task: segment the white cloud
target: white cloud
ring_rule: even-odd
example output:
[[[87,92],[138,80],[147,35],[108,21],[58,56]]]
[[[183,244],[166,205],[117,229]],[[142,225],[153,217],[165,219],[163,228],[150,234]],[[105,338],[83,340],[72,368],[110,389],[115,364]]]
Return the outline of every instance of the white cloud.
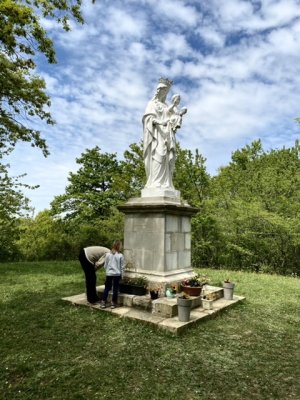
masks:
[[[136,18],[127,13],[125,9],[118,9],[110,8],[105,18],[102,22],[107,31],[114,36],[121,37],[122,35],[134,37],[140,37],[144,32],[143,22],[140,18]]]
[[[187,56],[189,55],[191,51],[186,39],[185,39],[184,35],[180,35],[172,33],[169,33],[161,37],[162,49],[161,47],[162,54],[164,58],[168,58],[182,56]]]
[[[161,15],[161,20],[168,19],[172,20],[174,24],[174,28],[180,25],[190,28],[194,27],[198,21],[198,14],[196,8],[192,6],[185,4],[189,2],[180,1],[166,0],[159,2],[153,0],[149,2],[153,7],[153,11]]]
[[[225,35],[221,32],[216,29],[217,28],[213,28],[210,26],[202,26],[195,30],[204,41],[205,42],[209,45],[211,45],[219,48],[224,46],[225,41]]]

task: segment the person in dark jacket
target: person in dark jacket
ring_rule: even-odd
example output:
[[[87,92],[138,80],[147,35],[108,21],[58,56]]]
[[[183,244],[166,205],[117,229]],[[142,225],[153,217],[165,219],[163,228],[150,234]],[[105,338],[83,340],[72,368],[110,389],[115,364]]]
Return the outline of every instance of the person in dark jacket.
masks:
[[[80,263],[85,275],[86,288],[87,302],[94,304],[100,301],[100,300],[97,294],[96,287],[96,270],[103,265],[104,265],[106,253],[108,253],[111,251],[108,248],[99,246],[93,246],[89,247],[86,247],[80,250],[79,259]]]

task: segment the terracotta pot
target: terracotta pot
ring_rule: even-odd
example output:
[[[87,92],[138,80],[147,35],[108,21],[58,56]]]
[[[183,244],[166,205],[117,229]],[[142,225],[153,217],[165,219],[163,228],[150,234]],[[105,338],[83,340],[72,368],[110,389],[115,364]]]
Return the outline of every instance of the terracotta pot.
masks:
[[[181,290],[191,296],[200,296],[202,290],[202,286],[196,287],[181,285]]]

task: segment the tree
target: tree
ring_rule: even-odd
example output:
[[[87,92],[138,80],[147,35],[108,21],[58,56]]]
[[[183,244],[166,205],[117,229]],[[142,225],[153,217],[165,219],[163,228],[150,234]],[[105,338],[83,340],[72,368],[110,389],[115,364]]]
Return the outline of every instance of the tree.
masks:
[[[19,233],[19,238],[15,238],[14,246],[16,255],[22,260],[32,261],[43,260],[64,260],[77,259],[80,249],[84,247],[99,244],[110,248],[115,238],[122,238],[123,224],[123,216],[116,210],[112,214],[110,218],[106,220],[97,219],[89,223],[80,223],[76,220],[71,220],[53,217],[48,209],[37,214],[36,218],[20,218],[18,227]]]
[[[53,219],[48,210],[46,210],[39,213],[34,219],[30,218],[24,218],[20,219],[19,224],[20,236],[16,243],[21,259],[31,261],[65,259],[72,258],[71,245],[65,233],[62,221]]]
[[[57,215],[61,215],[68,219],[77,219],[79,223],[80,221],[92,221],[99,218],[101,219],[106,218],[110,215],[112,208],[120,202],[123,198],[116,183],[116,177],[120,176],[121,170],[115,154],[101,153],[101,149],[97,146],[92,149],[88,150],[75,160],[81,166],[76,173],[71,173],[68,179],[70,183],[66,189],[66,193],[62,195],[56,196],[51,204],[52,212]]]
[[[34,122],[39,119],[44,121],[48,124],[53,124],[54,122],[49,112],[45,109],[50,106],[50,100],[45,91],[45,81],[35,74],[35,58],[38,52],[44,54],[49,63],[56,63],[55,52],[52,43],[41,24],[39,16],[55,19],[66,30],[70,29],[68,21],[73,18],[82,24],[83,20],[80,11],[81,0],[66,0],[62,1],[52,0],[28,0],[24,1],[2,0],[0,4],[0,153],[6,153],[12,150],[17,141],[25,141],[42,150],[44,155],[49,155],[45,140],[41,138],[40,131],[34,128]]]
[[[142,141],[138,144],[134,143],[130,145],[128,150],[125,150],[124,155],[124,160],[120,161],[120,167],[121,173],[119,177],[116,177],[116,184],[123,195],[123,199],[128,199],[132,197],[138,197],[146,182],[146,176],[143,155],[143,143]]]
[[[25,197],[20,189],[24,186],[30,188],[30,186],[22,184],[18,181],[22,176],[12,178],[8,174],[7,167],[0,163],[0,261],[11,260],[17,257],[18,253],[16,249],[15,242],[18,237],[19,232],[18,227],[18,217],[29,215],[31,211],[29,204],[29,199]]]
[[[49,125],[54,123],[48,108],[50,104],[50,100],[45,91],[45,81],[36,74],[36,58],[37,54],[43,54],[49,63],[56,63],[54,46],[41,24],[40,17],[55,19],[65,30],[69,30],[69,19],[74,19],[82,24],[83,20],[80,11],[81,0],[65,0],[61,1],[53,0],[0,0],[0,7],[0,197],[1,259],[10,259],[16,252],[14,245],[18,226],[17,216],[28,211],[28,200],[22,193],[20,189],[23,185],[19,181],[20,177],[10,178],[8,174],[9,165],[2,165],[3,156],[12,151],[18,141],[30,142],[33,147],[40,148],[45,156],[49,154],[45,140],[41,136],[40,131],[36,129],[37,123],[42,121]]]
[[[216,247],[220,250],[215,254],[214,264],[230,268],[259,270],[269,272],[290,273],[299,271],[300,235],[300,201],[300,148],[298,142],[292,149],[271,150],[267,152],[263,151],[260,141],[256,141],[240,150],[234,151],[230,165],[221,168],[218,175],[212,179],[211,193],[212,211],[214,220],[218,226],[216,242],[223,244]]]
[[[209,184],[210,178],[206,170],[205,163],[205,159],[196,148],[194,155],[191,150],[183,150],[178,143],[176,149],[177,153],[174,177],[174,187],[181,190],[181,195],[191,206],[200,206],[205,198],[207,197],[209,190]]]

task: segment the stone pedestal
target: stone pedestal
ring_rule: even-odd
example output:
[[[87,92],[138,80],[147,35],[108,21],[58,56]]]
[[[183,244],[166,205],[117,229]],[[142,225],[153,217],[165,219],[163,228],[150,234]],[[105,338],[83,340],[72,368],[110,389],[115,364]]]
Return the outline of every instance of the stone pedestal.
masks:
[[[125,214],[124,249],[124,254],[127,264],[126,276],[133,276],[142,275],[148,278],[149,282],[166,284],[176,282],[194,275],[191,265],[191,217],[199,210],[179,201],[179,197],[144,197],[131,199],[125,204],[117,208]]]

